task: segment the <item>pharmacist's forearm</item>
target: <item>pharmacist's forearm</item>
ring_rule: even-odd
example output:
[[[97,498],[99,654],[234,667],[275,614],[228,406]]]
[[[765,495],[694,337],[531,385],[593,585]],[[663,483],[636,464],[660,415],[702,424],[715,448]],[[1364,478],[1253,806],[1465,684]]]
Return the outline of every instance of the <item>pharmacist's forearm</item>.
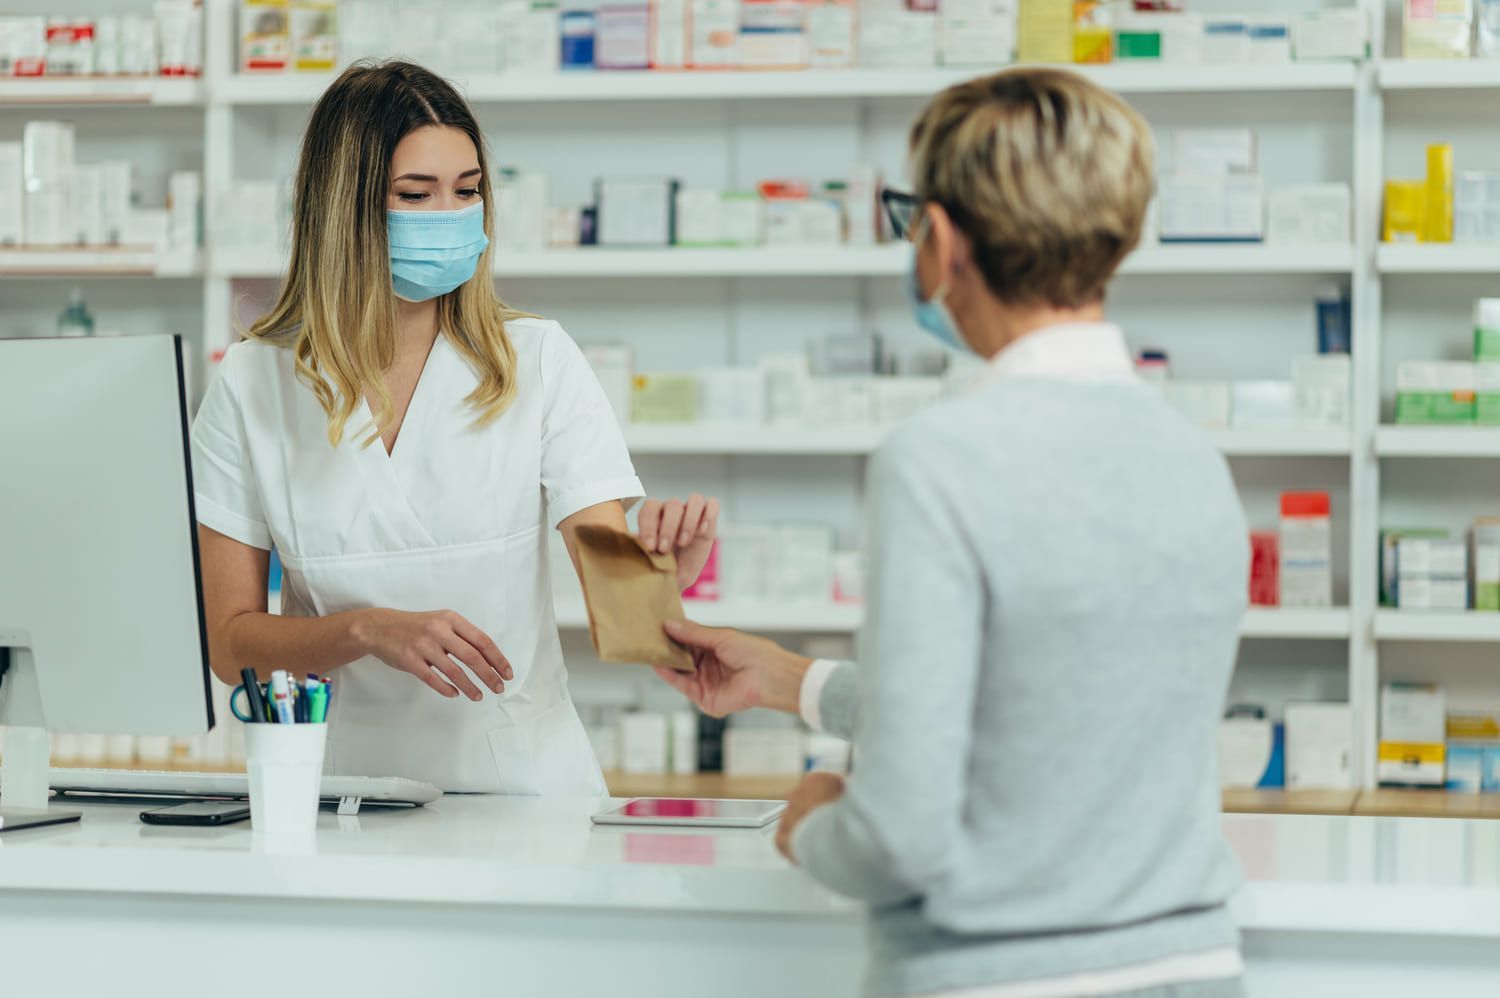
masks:
[[[283,669],[299,673],[325,673],[346,665],[368,654],[368,647],[360,636],[362,611],[357,610],[315,618],[288,617],[265,613],[241,613],[222,623],[216,650],[215,671],[223,680],[239,682],[238,671],[250,667],[263,679],[268,679],[272,670]]]

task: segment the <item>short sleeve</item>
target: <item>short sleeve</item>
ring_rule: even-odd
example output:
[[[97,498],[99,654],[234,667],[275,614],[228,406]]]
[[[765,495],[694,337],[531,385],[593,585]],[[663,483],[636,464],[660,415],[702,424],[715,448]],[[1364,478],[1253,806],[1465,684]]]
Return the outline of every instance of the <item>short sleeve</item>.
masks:
[[[272,544],[249,454],[245,424],[234,377],[236,353],[244,348],[238,344],[228,350],[220,364],[218,375],[209,388],[192,427],[192,470],[197,520],[201,525],[252,547],[269,550]]]
[[[540,350],[541,379],[543,396],[541,478],[548,509],[548,522],[554,529],[564,520],[583,509],[612,500],[636,500],[645,494],[632,464],[619,422],[604,392],[581,350],[559,326],[551,323],[542,338]]]

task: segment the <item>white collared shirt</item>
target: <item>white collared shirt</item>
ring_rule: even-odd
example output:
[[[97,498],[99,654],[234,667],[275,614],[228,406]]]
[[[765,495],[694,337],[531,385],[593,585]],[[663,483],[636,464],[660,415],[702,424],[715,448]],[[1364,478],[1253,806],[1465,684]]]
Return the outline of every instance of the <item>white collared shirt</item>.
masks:
[[[1136,379],[1135,367],[1122,331],[1111,323],[1056,324],[1023,335],[992,357],[977,382],[982,386],[998,379],[1037,378],[1083,382],[1122,382]],[[1085,973],[941,993],[932,998],[1049,998],[1114,994],[1180,984],[1237,977],[1243,973],[1242,956],[1236,947],[1225,947],[1206,951],[1176,955],[1129,966]],[[800,691],[799,708],[803,720],[815,731],[822,731],[821,700],[824,687],[839,663],[819,659],[806,671]]]

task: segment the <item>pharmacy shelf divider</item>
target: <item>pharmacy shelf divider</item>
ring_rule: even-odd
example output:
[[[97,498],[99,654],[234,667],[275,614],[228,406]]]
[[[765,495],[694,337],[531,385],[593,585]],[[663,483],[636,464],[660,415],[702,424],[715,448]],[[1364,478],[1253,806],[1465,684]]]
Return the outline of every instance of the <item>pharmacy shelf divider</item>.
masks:
[[[30,79],[0,79],[0,107],[124,105],[163,106],[181,107],[203,105],[205,98],[205,87],[200,80],[150,77],[128,78],[63,77]]]
[[[877,448],[891,428],[878,425],[821,429],[786,428],[710,423],[650,424],[632,423],[625,427],[626,441],[632,453],[641,456],[666,455],[867,455]],[[1351,437],[1347,430],[1315,428],[1286,429],[1223,429],[1208,434],[1225,456],[1252,457],[1348,457],[1351,451]]]
[[[1451,612],[1380,609],[1374,616],[1374,638],[1383,641],[1461,642],[1500,642],[1500,613],[1471,611]]]
[[[1384,425],[1376,433],[1375,446],[1376,454],[1381,457],[1424,458],[1500,458],[1500,427]]]
[[[800,98],[833,99],[925,98],[946,87],[982,72],[983,67],[963,68],[869,68],[683,73],[629,71],[563,72],[552,74],[472,74],[454,78],[469,99],[476,103],[552,103],[557,102],[747,100]],[[1287,66],[1250,65],[1236,66],[1148,64],[1073,67],[1111,89],[1136,94],[1352,91],[1357,74],[1353,65],[1339,63],[1295,63]],[[268,76],[230,75],[216,80],[211,92],[215,102],[237,105],[304,105],[313,103],[333,76],[296,74]]]
[[[1385,91],[1398,91],[1470,89],[1487,89],[1500,88],[1500,61],[1474,58],[1462,60],[1435,59],[1431,60],[1386,59],[1379,64],[1379,85]]]
[[[1491,275],[1500,274],[1500,247],[1489,245],[1465,244],[1382,244],[1377,247],[1376,259],[1379,271],[1384,274],[1432,274],[1439,275],[1468,274]]]
[[[161,256],[152,248],[53,248],[0,249],[0,277],[109,277],[130,276],[185,279],[202,277],[201,253],[188,256]]]
[[[596,247],[534,251],[495,251],[491,265],[498,279],[565,278],[747,278],[900,277],[909,265],[909,249],[901,243],[872,246],[823,248],[797,247],[711,248],[669,247],[638,249]],[[1274,245],[1152,246],[1139,250],[1126,259],[1121,272],[1127,275],[1195,275],[1350,274],[1356,257],[1350,246],[1284,246]],[[277,278],[285,272],[285,252],[253,249],[219,249],[211,255],[212,274],[217,278]]]

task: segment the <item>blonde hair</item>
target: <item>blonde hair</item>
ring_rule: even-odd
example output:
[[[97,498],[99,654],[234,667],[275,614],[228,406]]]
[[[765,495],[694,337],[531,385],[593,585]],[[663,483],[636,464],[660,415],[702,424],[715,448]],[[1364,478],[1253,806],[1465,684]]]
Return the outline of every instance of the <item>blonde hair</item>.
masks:
[[[975,260],[990,290],[1004,303],[1075,308],[1101,301],[1107,283],[1124,257],[1137,245],[1154,184],[1154,147],[1146,122],[1120,98],[1071,71],[1026,68],[1006,71],[958,84],[935,96],[910,131],[911,162],[916,196],[921,203],[937,202],[972,241]]]
[[[397,312],[390,267],[386,213],[391,161],[396,145],[410,132],[432,124],[460,128],[473,140],[482,173],[478,182],[487,234],[493,234],[493,212],[485,146],[474,116],[455,89],[435,74],[407,62],[352,65],[325,91],[313,111],[304,138],[294,186],[292,249],[289,273],[274,307],[248,329],[247,338],[264,340],[295,350],[297,377],[313,391],[328,417],[328,441],[338,446],[366,388],[373,394],[375,426],[363,444],[369,446],[395,420],[384,373],[395,362],[398,340]],[[504,327],[508,320],[526,315],[507,307],[494,293],[487,248],[470,280],[437,302],[440,330],[480,373],[480,384],[467,398],[481,426],[499,417],[517,396],[516,353]]]

